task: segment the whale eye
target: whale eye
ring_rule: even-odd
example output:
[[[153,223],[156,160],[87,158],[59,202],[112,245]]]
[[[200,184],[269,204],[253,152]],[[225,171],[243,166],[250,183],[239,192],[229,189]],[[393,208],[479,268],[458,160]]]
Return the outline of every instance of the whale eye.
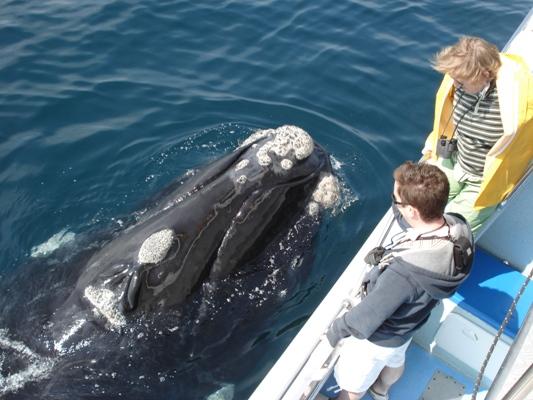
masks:
[[[138,260],[140,264],[156,264],[162,261],[166,256],[173,243],[174,237],[174,232],[170,229],[164,229],[149,236],[143,243],[139,251]]]

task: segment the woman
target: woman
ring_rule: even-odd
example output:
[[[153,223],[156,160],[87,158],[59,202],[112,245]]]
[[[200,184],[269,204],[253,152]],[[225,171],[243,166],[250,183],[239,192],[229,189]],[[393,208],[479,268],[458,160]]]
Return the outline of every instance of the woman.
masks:
[[[492,214],[496,207],[514,188],[527,169],[533,157],[533,78],[527,65],[520,56],[500,53],[496,46],[476,37],[462,37],[457,43],[440,51],[435,58],[433,67],[445,75],[436,97],[434,126],[425,143],[424,158],[440,167],[447,176],[450,184],[450,194],[446,212],[454,212],[462,214],[470,224],[474,234],[478,233],[484,221]]]

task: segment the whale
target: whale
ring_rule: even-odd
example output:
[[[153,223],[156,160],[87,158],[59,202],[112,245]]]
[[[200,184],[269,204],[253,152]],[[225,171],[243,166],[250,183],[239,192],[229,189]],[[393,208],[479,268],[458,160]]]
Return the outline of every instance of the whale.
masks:
[[[340,202],[339,182],[333,173],[329,155],[307,132],[296,126],[286,125],[273,129],[258,130],[245,139],[234,151],[200,168],[184,182],[180,179],[172,183],[149,201],[144,211],[123,227],[105,235],[79,254],[69,258],[68,266],[60,265],[47,269],[26,268],[29,276],[44,278],[36,285],[41,292],[48,286],[50,291],[34,296],[29,289],[22,301],[34,307],[36,314],[20,319],[15,305],[0,327],[0,348],[8,355],[0,363],[0,394],[9,393],[15,398],[22,393],[31,394],[30,398],[69,398],[92,393],[109,393],[113,388],[128,393],[113,374],[127,379],[133,369],[143,380],[129,385],[137,390],[139,384],[155,379],[150,387],[142,386],[142,390],[154,391],[157,384],[163,396],[176,390],[170,379],[179,364],[186,371],[197,353],[208,359],[220,360],[220,348],[231,349],[237,355],[250,327],[239,322],[252,319],[267,297],[258,295],[280,274],[277,268],[246,272],[250,265],[270,265],[273,257],[283,249],[284,265],[291,270],[299,261],[300,246],[309,246],[324,216]],[[26,278],[19,276],[3,283],[13,292],[24,292],[20,285]],[[229,319],[224,316],[230,300],[232,307],[247,315]],[[156,377],[150,376],[163,365],[169,367]],[[253,324],[260,327],[263,321],[258,317]],[[272,292],[286,292],[277,286]],[[159,354],[156,360],[145,354]],[[211,384],[203,382],[196,390]],[[246,287],[251,275],[255,280]],[[62,278],[66,283],[54,285]],[[229,333],[220,338],[220,331]]]
[[[162,196],[157,205],[138,222],[123,231],[91,257],[77,283],[73,296],[78,296],[114,327],[126,326],[129,313],[148,312],[182,303],[196,286],[205,279],[216,281],[227,276],[241,264],[257,255],[265,246],[265,242],[303,212],[317,219],[321,209],[333,207],[339,196],[337,183],[332,173],[328,153],[301,128],[294,126],[283,126],[276,129],[260,130],[246,139],[238,149],[202,169],[190,181]]]

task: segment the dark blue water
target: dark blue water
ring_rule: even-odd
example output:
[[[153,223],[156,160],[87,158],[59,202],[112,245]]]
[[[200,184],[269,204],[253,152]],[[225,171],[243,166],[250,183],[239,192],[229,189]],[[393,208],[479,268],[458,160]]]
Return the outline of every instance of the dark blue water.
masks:
[[[441,77],[429,67],[429,59],[440,47],[453,43],[461,34],[480,35],[502,47],[531,7],[530,1],[321,1],[43,1],[27,2],[3,0],[0,4],[0,268],[1,279],[16,278],[20,267],[66,241],[75,253],[77,240],[87,232],[116,228],[149,197],[175,178],[233,149],[255,129],[291,124],[304,128],[330,152],[345,189],[342,210],[320,229],[311,260],[299,283],[274,312],[265,309],[260,324],[250,326],[245,337],[227,339],[243,343],[238,351],[220,352],[195,371],[196,381],[184,373],[171,373],[160,388],[156,379],[130,393],[124,380],[123,395],[162,398],[184,398],[188,385],[194,386],[187,398],[202,398],[212,381],[236,384],[235,399],[247,398],[337,278],[388,206],[392,169],[406,159],[417,159],[424,139],[431,126],[433,96]],[[1,310],[18,303],[15,295],[0,297]],[[101,387],[88,393],[104,398]]]

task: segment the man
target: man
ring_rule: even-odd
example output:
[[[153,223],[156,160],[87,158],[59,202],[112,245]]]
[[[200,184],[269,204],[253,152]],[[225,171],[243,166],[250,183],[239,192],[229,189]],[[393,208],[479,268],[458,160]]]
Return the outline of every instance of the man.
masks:
[[[409,227],[392,237],[386,246],[373,249],[364,260],[374,265],[364,279],[361,302],[333,322],[327,333],[330,344],[335,347],[341,339],[345,338],[335,370],[335,377],[342,391],[338,400],[360,400],[368,389],[374,399],[388,399],[389,387],[401,377],[404,367],[405,353],[413,334],[428,318],[433,307],[442,299],[451,296],[469,274],[473,255],[473,240],[469,227],[460,216],[443,214],[447,202],[449,187],[446,175],[435,166],[427,163],[417,164],[407,161],[394,171],[393,205],[397,220],[402,218]]]
[[[425,158],[441,168],[447,175],[450,183],[449,203],[445,211],[459,213],[467,219],[475,236],[500,202],[512,191],[527,169],[533,157],[533,77],[528,66],[520,56],[500,53],[495,45],[476,37],[463,37],[455,44],[443,49],[437,54],[433,63],[434,68],[445,75],[436,96],[433,130],[427,138],[423,151]]]

